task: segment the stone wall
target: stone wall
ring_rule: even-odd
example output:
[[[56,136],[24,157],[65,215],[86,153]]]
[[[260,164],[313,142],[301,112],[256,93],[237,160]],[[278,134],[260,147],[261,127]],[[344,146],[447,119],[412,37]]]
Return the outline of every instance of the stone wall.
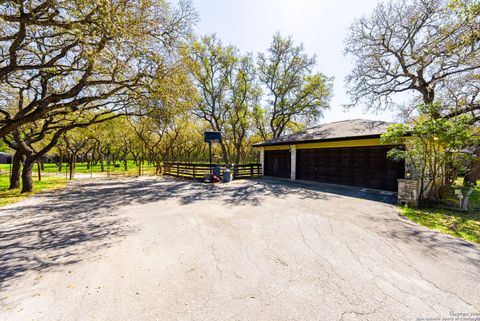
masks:
[[[407,205],[411,207],[418,207],[418,193],[419,195],[418,186],[418,181],[414,179],[398,179],[398,205]]]

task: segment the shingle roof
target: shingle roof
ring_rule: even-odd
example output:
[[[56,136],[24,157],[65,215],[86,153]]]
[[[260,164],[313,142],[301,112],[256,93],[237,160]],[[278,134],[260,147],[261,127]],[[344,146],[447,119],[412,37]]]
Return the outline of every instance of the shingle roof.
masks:
[[[253,145],[256,146],[261,146],[287,144],[293,143],[317,141],[322,141],[359,138],[364,138],[377,137],[386,132],[388,126],[392,125],[393,123],[381,121],[358,119],[346,120],[324,124],[309,128],[299,133],[283,136],[269,140]]]

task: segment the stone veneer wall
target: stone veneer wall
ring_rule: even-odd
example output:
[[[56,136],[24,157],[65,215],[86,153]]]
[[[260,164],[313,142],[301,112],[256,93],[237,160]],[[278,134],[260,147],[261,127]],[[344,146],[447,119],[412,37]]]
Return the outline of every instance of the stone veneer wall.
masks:
[[[418,207],[418,181],[414,179],[398,179],[398,205],[407,205],[411,207]]]

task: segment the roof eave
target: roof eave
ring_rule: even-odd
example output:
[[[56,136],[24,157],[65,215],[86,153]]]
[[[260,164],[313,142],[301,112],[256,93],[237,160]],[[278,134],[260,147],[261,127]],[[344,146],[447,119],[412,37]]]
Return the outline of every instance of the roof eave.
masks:
[[[281,145],[302,144],[333,141],[340,141],[344,140],[346,141],[350,140],[369,139],[376,138],[380,138],[381,134],[375,134],[373,135],[350,136],[346,137],[339,137],[322,139],[304,140],[299,140],[295,141],[295,140],[279,142],[275,142],[271,143],[265,142],[254,144],[253,147],[277,146]]]

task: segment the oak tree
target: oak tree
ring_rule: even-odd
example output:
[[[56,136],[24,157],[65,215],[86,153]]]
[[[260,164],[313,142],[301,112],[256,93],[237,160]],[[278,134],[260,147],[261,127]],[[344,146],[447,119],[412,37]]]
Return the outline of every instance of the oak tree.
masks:
[[[258,54],[258,69],[259,77],[268,98],[262,110],[257,110],[257,117],[267,117],[266,128],[259,127],[259,130],[264,132],[266,137],[275,138],[280,136],[290,129],[299,129],[299,127],[313,123],[321,117],[324,110],[329,108],[329,103],[332,93],[332,86],[331,79],[323,74],[314,72],[316,61],[315,57],[308,56],[303,45],[296,45],[291,37],[284,38],[280,34],[276,34],[266,54]],[[260,126],[263,121],[257,121]]]

